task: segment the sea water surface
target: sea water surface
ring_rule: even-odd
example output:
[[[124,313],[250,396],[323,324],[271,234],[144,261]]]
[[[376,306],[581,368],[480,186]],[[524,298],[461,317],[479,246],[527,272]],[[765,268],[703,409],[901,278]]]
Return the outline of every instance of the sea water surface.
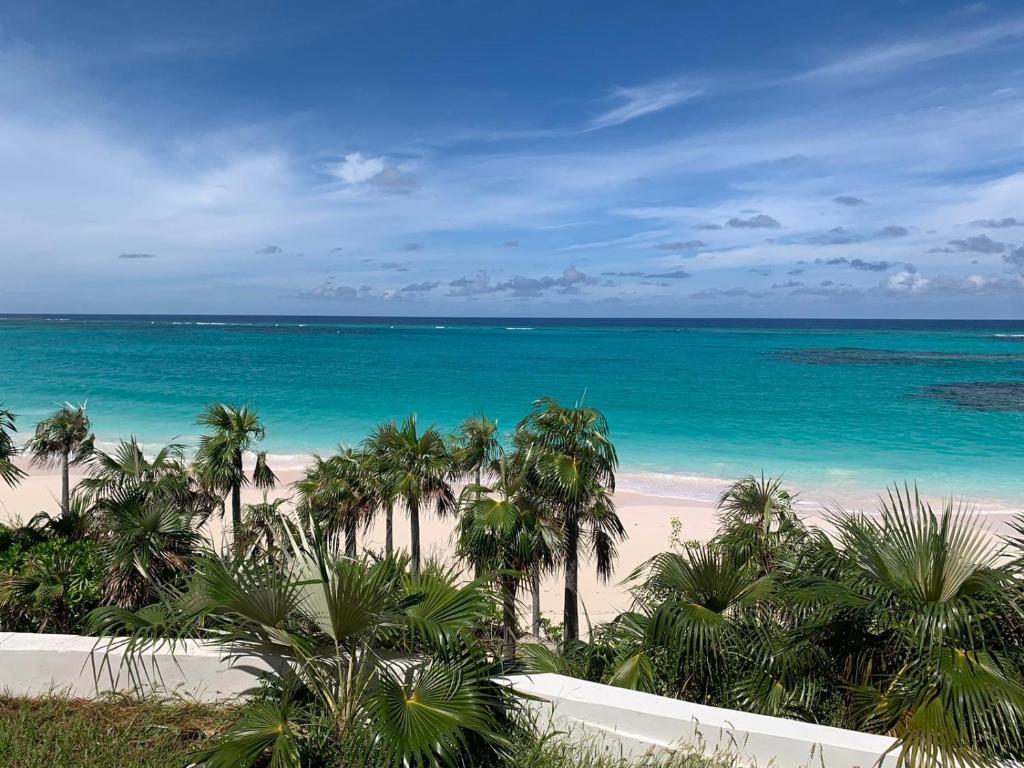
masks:
[[[485,412],[509,432],[542,394],[570,403],[582,399],[606,413],[621,458],[623,487],[683,497],[702,497],[714,492],[715,480],[750,473],[784,473],[788,482],[823,499],[869,499],[893,481],[917,483],[930,495],[963,495],[995,506],[1024,503],[1024,323],[955,321],[381,319],[268,317],[56,316],[0,317],[0,402],[17,412],[22,433],[62,402],[87,402],[99,440],[107,442],[134,434],[145,444],[195,440],[195,418],[204,405],[216,400],[255,406],[267,426],[266,442],[279,467],[300,467],[310,451],[359,442],[376,423],[416,413],[421,422],[451,429],[469,414]]]

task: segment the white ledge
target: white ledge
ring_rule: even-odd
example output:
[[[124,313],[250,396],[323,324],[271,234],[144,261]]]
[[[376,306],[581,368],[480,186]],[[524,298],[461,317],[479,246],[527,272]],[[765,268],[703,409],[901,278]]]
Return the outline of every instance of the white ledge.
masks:
[[[797,721],[701,705],[640,692],[608,686],[555,674],[512,676],[508,680],[516,690],[542,700],[527,702],[538,716],[540,729],[549,726],[566,733],[574,740],[620,756],[636,756],[654,751],[694,749],[707,754],[730,753],[749,765],[789,768],[865,768],[876,765],[895,742],[892,738]],[[891,766],[897,764],[894,751],[880,765]]]
[[[38,696],[53,693],[79,698],[89,698],[112,692],[182,698],[195,701],[213,702],[239,698],[256,687],[258,674],[270,667],[261,659],[248,659],[240,663],[230,664],[219,648],[192,641],[183,641],[146,650],[131,660],[127,660],[124,648],[115,640],[104,640],[92,637],[27,633],[0,633],[0,691],[17,696]]]

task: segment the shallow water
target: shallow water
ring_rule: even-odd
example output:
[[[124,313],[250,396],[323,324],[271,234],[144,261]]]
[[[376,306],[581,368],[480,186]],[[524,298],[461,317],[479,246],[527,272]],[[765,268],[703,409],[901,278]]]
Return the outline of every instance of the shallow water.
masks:
[[[113,318],[56,316],[0,318],[0,400],[21,415],[22,431],[62,401],[87,401],[99,439],[109,441],[134,433],[145,443],[194,440],[196,413],[213,399],[254,405],[263,415],[278,466],[300,465],[306,452],[359,441],[375,423],[416,412],[421,420],[449,428],[482,409],[509,431],[541,394],[572,402],[584,396],[608,415],[622,465],[624,487],[701,499],[718,486],[706,480],[748,473],[785,473],[789,482],[830,498],[865,497],[893,480],[916,482],[931,495],[955,494],[1013,506],[1024,502],[1024,323],[978,322],[512,320],[134,317]]]

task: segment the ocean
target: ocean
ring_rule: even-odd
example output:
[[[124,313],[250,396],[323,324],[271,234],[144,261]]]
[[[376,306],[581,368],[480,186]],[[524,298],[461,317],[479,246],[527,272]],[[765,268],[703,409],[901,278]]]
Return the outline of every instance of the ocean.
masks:
[[[0,402],[17,412],[22,433],[62,402],[86,402],[102,445],[133,434],[146,445],[196,439],[195,418],[205,404],[218,400],[256,407],[268,428],[265,444],[280,469],[301,466],[310,452],[359,442],[376,423],[416,413],[421,422],[452,430],[467,415],[485,412],[508,433],[541,395],[569,403],[582,399],[606,413],[621,460],[620,487],[684,498],[709,498],[723,479],[753,473],[783,474],[789,484],[822,501],[870,500],[892,482],[917,483],[926,494],[963,496],[997,508],[1024,504],[1024,322],[761,320],[583,320],[112,316],[53,315],[0,317]]]

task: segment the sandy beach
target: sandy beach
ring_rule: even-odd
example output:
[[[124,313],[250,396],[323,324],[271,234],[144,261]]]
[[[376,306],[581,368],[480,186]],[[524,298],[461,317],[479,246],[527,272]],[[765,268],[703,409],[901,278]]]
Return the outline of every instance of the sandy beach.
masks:
[[[629,537],[619,545],[615,576],[605,584],[597,578],[591,563],[584,562],[580,571],[581,623],[585,626],[588,617],[592,623],[608,620],[630,607],[629,586],[623,583],[633,569],[658,553],[670,548],[673,534],[673,520],[679,520],[679,540],[708,540],[716,533],[717,513],[712,501],[665,497],[618,489],[614,496],[618,513]],[[17,488],[0,485],[0,520],[26,520],[41,510],[55,515],[59,506],[60,478],[56,470],[35,468],[22,461],[21,465],[29,474]],[[440,519],[430,511],[421,517],[422,548],[425,556],[451,563],[453,518]],[[544,616],[560,622],[562,603],[561,578],[556,576],[547,579],[542,586],[541,605]],[[826,501],[820,503],[804,500],[797,505],[800,515],[807,523],[823,525],[829,508],[835,508],[837,502]],[[977,520],[996,536],[1008,533],[1008,522],[1014,517],[1014,512],[983,510]],[[360,535],[359,546],[377,551],[383,549],[384,527],[382,518],[364,535]],[[278,472],[280,483],[270,498],[291,496],[291,483],[301,478],[301,471],[290,469]],[[406,516],[398,509],[395,516],[395,546],[408,546],[409,528]],[[220,519],[213,519],[206,533],[217,547],[224,543],[224,528]],[[247,487],[243,492],[243,504],[261,500],[262,492]],[[71,480],[74,485],[83,476],[81,470],[72,472]],[[716,493],[726,486],[706,489]],[[525,616],[529,605],[521,606]],[[528,594],[522,598],[528,603]]]

